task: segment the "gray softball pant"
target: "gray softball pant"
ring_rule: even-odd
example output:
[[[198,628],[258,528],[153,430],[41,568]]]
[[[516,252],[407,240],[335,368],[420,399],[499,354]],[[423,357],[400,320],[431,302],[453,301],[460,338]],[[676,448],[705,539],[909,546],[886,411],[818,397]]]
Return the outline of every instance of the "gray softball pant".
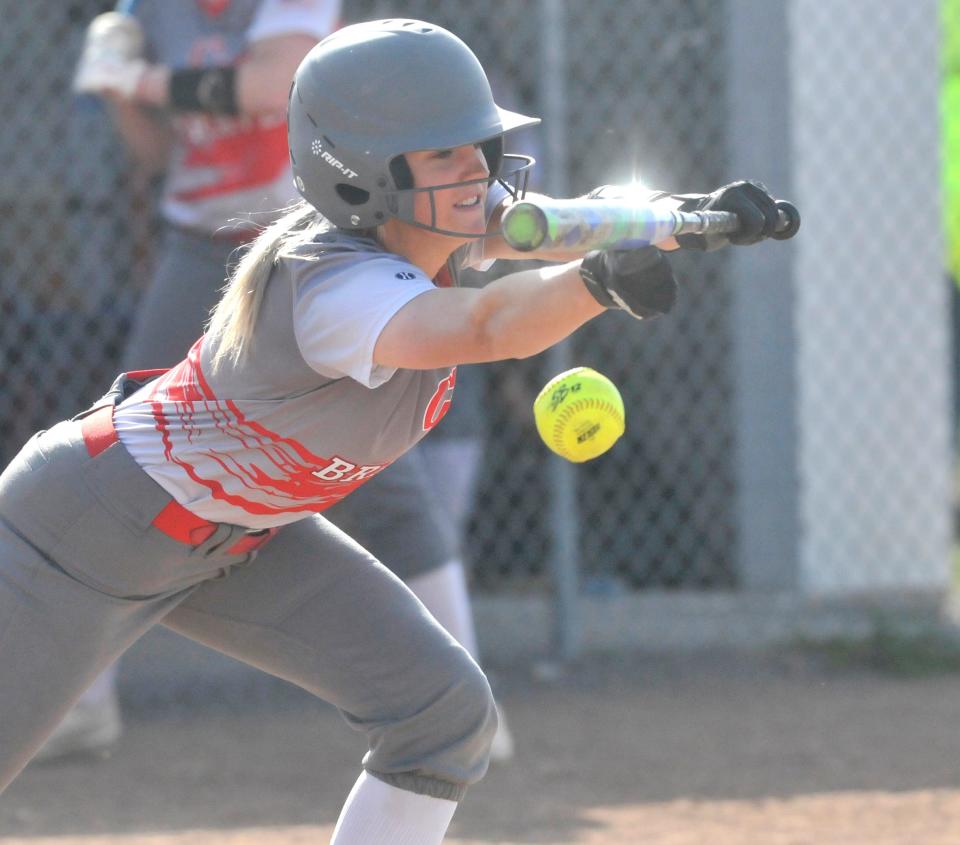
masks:
[[[459,536],[433,491],[422,453],[415,448],[332,508],[325,517],[352,536],[404,581],[437,569],[460,557]],[[240,248],[235,242],[169,226],[162,232],[154,276],[137,310],[137,316],[123,356],[125,371],[171,367],[180,362],[203,331],[204,322],[218,301],[229,267],[238,261]]]
[[[485,774],[490,743],[496,728],[496,711],[487,680],[472,658],[430,615],[403,583],[353,540],[318,515],[284,527],[254,554],[228,554],[246,529],[223,524],[199,546],[183,545],[155,527],[152,519],[172,501],[117,442],[90,458],[77,421],[68,421],[32,438],[0,477],[0,792],[18,774],[90,682],[153,625],[163,624],[192,639],[298,685],[338,707],[352,727],[366,734],[369,750],[361,762],[369,773],[396,787],[449,800],[461,800],[467,786]]]

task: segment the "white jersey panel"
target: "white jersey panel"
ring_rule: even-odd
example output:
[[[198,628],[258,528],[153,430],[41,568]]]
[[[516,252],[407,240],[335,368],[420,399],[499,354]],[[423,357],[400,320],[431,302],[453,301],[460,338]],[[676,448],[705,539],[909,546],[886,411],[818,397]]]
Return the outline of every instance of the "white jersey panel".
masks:
[[[409,300],[436,287],[423,273],[408,262],[387,256],[372,259],[355,255],[339,261],[334,272],[319,272],[306,278],[297,292],[294,316],[295,336],[305,361],[320,374],[332,378],[347,376],[370,388],[376,388],[388,380],[396,370],[375,365],[373,359],[374,347],[385,325]]]
[[[248,32],[248,39],[251,43],[260,40],[281,35],[302,33],[314,36],[319,41],[338,27],[341,11],[341,3],[337,0],[263,0],[257,12],[256,17]]]
[[[400,370],[382,387],[374,391],[348,378],[330,381],[314,374],[315,383],[304,379],[291,393],[266,399],[247,396],[232,398],[229,385],[207,370],[201,340],[182,363],[120,403],[113,416],[119,440],[139,465],[180,504],[204,519],[260,529],[284,525],[331,506],[388,466],[438,423],[449,408],[456,380],[456,368],[430,371]]]

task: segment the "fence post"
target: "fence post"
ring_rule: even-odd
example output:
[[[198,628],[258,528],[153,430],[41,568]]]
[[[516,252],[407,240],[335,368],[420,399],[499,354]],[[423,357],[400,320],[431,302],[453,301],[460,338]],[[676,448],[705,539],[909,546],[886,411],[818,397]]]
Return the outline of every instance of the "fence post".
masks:
[[[797,582],[799,538],[796,397],[793,258],[792,245],[778,244],[773,248],[729,251],[727,269],[730,274],[734,388],[735,467],[738,493],[736,503],[738,548],[737,573],[740,586],[748,590],[792,590]],[[727,37],[728,177],[760,179],[778,196],[794,197],[791,181],[787,12],[783,4],[764,0],[730,0]],[[764,68],[764,85],[757,85],[756,68]]]
[[[580,638],[578,612],[578,582],[580,531],[576,494],[577,479],[574,467],[563,459],[552,457],[549,464],[550,493],[549,518],[551,543],[550,562],[554,588],[552,643],[555,654],[561,660],[571,659],[578,653]],[[541,92],[542,114],[545,125],[545,189],[553,196],[565,196],[568,191],[568,150],[566,136],[568,126],[565,41],[566,35],[566,5],[564,0],[540,0],[541,32]],[[546,355],[547,378],[573,366],[570,345],[567,341],[552,348]]]

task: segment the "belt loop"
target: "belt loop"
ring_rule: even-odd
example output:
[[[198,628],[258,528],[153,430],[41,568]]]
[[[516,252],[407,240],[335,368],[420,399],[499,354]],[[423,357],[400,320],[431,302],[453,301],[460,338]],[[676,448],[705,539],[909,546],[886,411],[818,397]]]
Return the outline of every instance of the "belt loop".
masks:
[[[113,422],[114,405],[105,405],[95,409],[80,420],[81,433],[89,456],[94,458],[119,440]]]
[[[197,546],[209,539],[216,531],[216,524],[201,518],[189,511],[174,500],[171,500],[152,521],[153,526],[171,538],[186,545]]]

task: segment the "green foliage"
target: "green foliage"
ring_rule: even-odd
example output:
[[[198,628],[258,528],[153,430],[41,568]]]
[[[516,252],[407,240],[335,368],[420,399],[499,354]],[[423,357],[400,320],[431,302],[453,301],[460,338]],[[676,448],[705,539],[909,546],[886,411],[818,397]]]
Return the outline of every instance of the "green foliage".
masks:
[[[922,677],[960,672],[960,636],[934,624],[911,624],[882,617],[877,619],[870,635],[862,638],[840,637],[822,641],[804,641],[800,646],[806,651],[821,655],[834,665],[843,668],[861,667],[886,674],[904,677]]]

